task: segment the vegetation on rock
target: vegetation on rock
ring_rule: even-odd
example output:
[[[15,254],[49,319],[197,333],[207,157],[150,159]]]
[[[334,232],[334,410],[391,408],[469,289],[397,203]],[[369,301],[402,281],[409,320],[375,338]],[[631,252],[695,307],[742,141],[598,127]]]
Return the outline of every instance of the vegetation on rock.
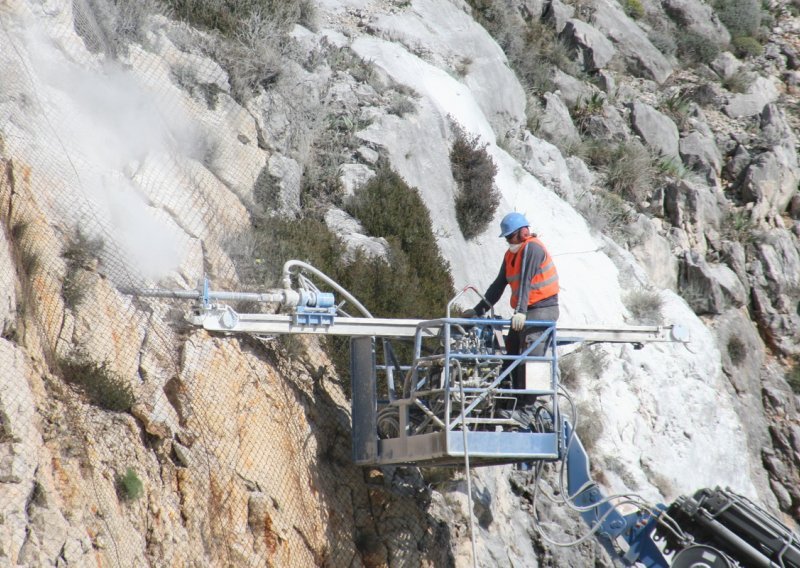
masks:
[[[481,145],[478,136],[469,136],[460,126],[454,125],[455,134],[450,153],[451,170],[458,189],[455,199],[456,218],[462,233],[467,240],[474,238],[485,230],[493,218],[500,201],[500,193],[494,185],[494,179],[497,169],[491,157],[486,150],[486,145]]]
[[[99,363],[91,359],[87,353],[79,351],[58,360],[58,367],[64,379],[68,382],[77,385],[87,397],[91,403],[103,409],[118,412],[124,412],[130,410],[135,400],[131,387],[123,378],[110,369],[108,362]]]

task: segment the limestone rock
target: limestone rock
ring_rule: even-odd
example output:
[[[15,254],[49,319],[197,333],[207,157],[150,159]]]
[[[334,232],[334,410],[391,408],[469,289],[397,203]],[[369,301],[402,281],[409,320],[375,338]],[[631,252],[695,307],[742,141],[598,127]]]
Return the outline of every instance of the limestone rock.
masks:
[[[11,270],[2,270],[0,273],[0,332],[4,338],[16,333],[16,307],[17,303],[14,282],[14,272]],[[9,253],[10,248],[5,232],[0,233],[0,266],[12,267],[12,260]]]
[[[763,218],[770,214],[779,213],[785,211],[796,192],[800,174],[798,167],[796,153],[781,146],[778,146],[769,151],[763,153],[754,159],[745,172],[741,187],[742,195],[745,200],[754,203],[754,213],[758,218]]]
[[[602,140],[614,143],[624,142],[630,139],[631,133],[627,120],[613,105],[606,105],[602,113],[590,115],[581,121],[581,130],[596,140]]]
[[[595,9],[591,21],[592,25],[606,35],[614,44],[618,52],[626,59],[629,69],[634,73],[651,79],[661,84],[672,74],[672,66],[660,51],[654,47],[643,30],[620,9],[618,4],[605,0],[596,0],[592,3]]]
[[[694,130],[679,140],[680,155],[683,162],[687,167],[702,174],[708,184],[714,184],[719,178],[722,162],[722,157],[715,143],[715,140],[704,135]]]
[[[781,230],[771,230],[767,238],[759,243],[756,250],[756,261],[751,264],[749,268],[755,301],[756,319],[764,329],[769,330],[768,335],[774,346],[788,353],[800,352],[800,340],[788,330],[797,329],[800,324],[800,315],[797,311],[796,284],[800,279],[800,254],[795,244],[796,238]]]
[[[339,168],[339,178],[344,189],[345,196],[352,196],[356,188],[365,185],[371,178],[375,176],[375,171],[371,168],[363,164],[342,164]]]
[[[682,27],[686,28],[712,42],[720,46],[726,46],[730,40],[730,34],[727,29],[718,19],[711,6],[699,0],[665,0],[663,4],[665,11]]]
[[[672,223],[678,227],[691,228],[697,240],[696,246],[706,244],[704,235],[710,231],[718,231],[722,224],[724,199],[718,189],[695,182],[689,179],[684,179],[675,183],[671,183],[666,187],[664,203],[665,211]]]
[[[758,330],[743,310],[735,308],[725,311],[715,322],[714,327],[722,359],[723,369],[736,390],[742,397],[749,396],[756,400],[760,400],[760,391],[761,387],[760,370],[764,359],[761,339],[758,334]],[[763,412],[763,408],[752,409],[754,417]]]
[[[558,69],[553,71],[552,80],[557,90],[557,94],[568,108],[574,109],[590,100],[592,96],[598,94],[597,89],[591,85],[572,76]]]
[[[573,18],[575,11],[574,6],[565,3],[560,0],[548,0],[544,5],[542,13],[542,19],[550,23],[554,28],[556,33],[561,33],[569,19]]]
[[[800,220],[800,193],[796,193],[796,194],[792,196],[788,210],[789,214],[791,218],[796,220]]]
[[[356,253],[360,252],[368,258],[376,258],[387,259],[389,254],[389,244],[383,237],[370,237],[366,235],[363,226],[355,219],[342,210],[335,208],[330,208],[325,215],[325,221],[330,230],[344,241],[347,251],[348,257],[352,258]]]
[[[545,110],[541,118],[539,130],[540,134],[547,139],[553,141],[557,140],[562,144],[577,143],[580,139],[580,135],[572,120],[569,111],[566,106],[557,95],[550,93],[545,93],[546,105]]]
[[[514,154],[525,169],[547,186],[557,191],[567,199],[574,198],[574,182],[563,156],[556,146],[531,134],[526,132],[522,141],[513,141]]]
[[[719,54],[710,64],[710,66],[722,79],[726,79],[734,75],[741,67],[741,63],[733,54],[728,51],[725,51]]]
[[[748,88],[746,93],[730,96],[728,103],[722,108],[729,117],[734,118],[753,116],[761,113],[766,105],[775,101],[778,97],[779,93],[774,83],[770,78],[764,77],[758,77]]]
[[[644,103],[634,102],[631,106],[631,123],[635,132],[641,136],[645,143],[661,155],[667,157],[677,157],[679,152],[679,133],[677,127],[671,118]]]
[[[631,228],[631,239],[634,244],[630,247],[631,252],[647,272],[656,287],[675,290],[677,286],[678,274],[678,264],[673,255],[670,243],[663,237],[659,233],[655,222],[641,214]]]
[[[678,283],[681,293],[697,314],[720,314],[730,307],[741,307],[746,303],[747,299],[743,285],[732,270],[725,265],[708,263],[697,255],[687,254],[681,262]]]
[[[572,48],[585,71],[592,72],[605,68],[614,56],[615,50],[613,45],[600,31],[580,20],[572,18],[567,21],[559,36],[564,42]]]
[[[278,154],[272,154],[267,163],[267,172],[275,181],[275,185],[273,198],[276,199],[276,210],[283,215],[296,216],[300,213],[300,197],[302,181],[302,169],[296,160]]]

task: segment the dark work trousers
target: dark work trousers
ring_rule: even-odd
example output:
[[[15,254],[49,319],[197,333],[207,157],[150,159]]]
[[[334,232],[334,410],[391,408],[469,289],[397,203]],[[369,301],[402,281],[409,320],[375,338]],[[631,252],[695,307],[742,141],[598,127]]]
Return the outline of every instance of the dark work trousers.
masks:
[[[525,328],[520,332],[510,330],[505,341],[507,355],[518,355],[543,334],[544,330],[540,327],[530,326]],[[540,307],[542,308],[532,307],[527,311],[526,319],[540,321],[557,321],[559,314],[559,306]],[[512,388],[517,389],[526,389],[525,363],[520,363],[512,372]],[[517,409],[534,403],[536,395],[517,395]],[[547,339],[531,351],[530,355],[537,356],[545,355],[548,343]],[[501,370],[505,370],[510,365],[511,361],[505,361]]]

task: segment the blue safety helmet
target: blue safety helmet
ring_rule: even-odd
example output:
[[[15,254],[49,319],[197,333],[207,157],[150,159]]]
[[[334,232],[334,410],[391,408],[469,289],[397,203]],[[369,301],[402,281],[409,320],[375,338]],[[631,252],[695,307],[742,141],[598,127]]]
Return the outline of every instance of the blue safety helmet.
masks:
[[[506,237],[511,234],[524,227],[531,226],[525,217],[525,216],[517,212],[510,212],[501,220],[501,232],[500,237]]]

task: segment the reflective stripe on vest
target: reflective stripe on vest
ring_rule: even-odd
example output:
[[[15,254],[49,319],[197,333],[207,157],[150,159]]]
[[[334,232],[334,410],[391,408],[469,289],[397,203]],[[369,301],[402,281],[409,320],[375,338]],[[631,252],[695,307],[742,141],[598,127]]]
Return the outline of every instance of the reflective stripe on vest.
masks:
[[[511,288],[511,309],[517,309],[524,252],[529,243],[533,242],[539,245],[544,252],[545,257],[531,280],[529,297],[526,307],[553,296],[559,293],[558,277],[554,262],[541,241],[534,237],[529,237],[516,253],[506,251],[504,262],[506,279]]]

